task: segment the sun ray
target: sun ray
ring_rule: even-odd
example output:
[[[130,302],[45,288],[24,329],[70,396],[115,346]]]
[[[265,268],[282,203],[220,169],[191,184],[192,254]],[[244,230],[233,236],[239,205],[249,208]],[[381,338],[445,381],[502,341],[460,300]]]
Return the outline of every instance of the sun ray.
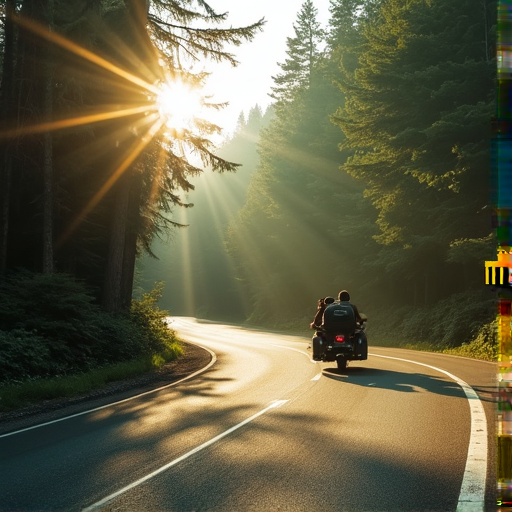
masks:
[[[20,27],[109,73],[116,79],[123,79],[115,86],[122,88],[132,83],[139,90],[135,92],[140,101],[136,104],[130,104],[112,105],[112,111],[109,105],[104,105],[95,112],[79,113],[73,117],[58,118],[20,127],[12,127],[4,126],[0,131],[0,139],[13,138],[25,135],[43,133],[135,116],[140,118],[129,121],[134,133],[140,131],[145,133],[133,142],[123,160],[115,170],[109,172],[109,176],[88,202],[71,221],[56,243],[57,247],[61,246],[79,226],[133,163],[155,136],[159,133],[169,138],[176,147],[194,145],[195,138],[191,136],[193,128],[201,125],[196,116],[205,105],[199,91],[203,78],[175,70],[165,73],[163,66],[156,77],[152,72],[150,81],[140,77],[53,31],[38,22],[16,15],[15,23]],[[183,148],[182,157],[187,158],[187,151]],[[152,190],[151,195],[155,194],[157,190]]]
[[[133,74],[92,52],[75,43],[55,32],[51,32],[44,26],[18,15],[14,19],[18,25],[29,30],[35,34],[93,63],[141,87],[154,94],[158,94],[158,88],[154,85]]]
[[[155,115],[156,118],[144,136],[139,139],[123,161],[91,199],[79,214],[75,218],[61,236],[57,243],[57,247],[61,246],[64,242],[76,229],[80,225],[84,219],[95,207],[107,193],[155,136],[162,127],[164,123],[163,119]]]
[[[133,107],[122,109],[103,112],[76,117],[62,119],[33,125],[0,131],[0,138],[14,138],[23,135],[42,133],[49,131],[53,131],[68,128],[125,117],[148,112],[148,104],[141,106]]]

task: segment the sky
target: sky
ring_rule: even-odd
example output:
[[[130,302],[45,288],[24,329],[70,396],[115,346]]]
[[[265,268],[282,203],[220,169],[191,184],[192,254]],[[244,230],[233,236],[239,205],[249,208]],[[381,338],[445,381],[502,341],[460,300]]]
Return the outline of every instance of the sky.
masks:
[[[286,57],[286,38],[295,36],[293,26],[304,0],[210,0],[208,4],[218,12],[229,12],[228,25],[233,27],[249,25],[264,17],[266,21],[262,31],[252,41],[232,50],[240,64],[235,69],[226,64],[220,66],[206,66],[213,71],[209,83],[209,88],[218,102],[228,101],[230,105],[220,113],[215,121],[228,132],[232,132],[236,126],[240,111],[247,115],[249,109],[258,104],[264,112],[272,100],[268,95],[273,84],[272,77],[281,72],[278,63],[283,63]],[[329,17],[329,0],[314,0],[314,4],[318,11],[318,21],[325,28]]]

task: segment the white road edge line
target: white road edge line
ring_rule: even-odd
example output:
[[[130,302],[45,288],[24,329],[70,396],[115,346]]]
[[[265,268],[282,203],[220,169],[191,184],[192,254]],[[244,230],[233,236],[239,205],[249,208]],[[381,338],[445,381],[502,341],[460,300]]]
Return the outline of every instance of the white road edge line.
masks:
[[[309,360],[310,359],[310,355],[306,352],[303,351],[303,350],[292,347],[281,345],[280,344],[268,343],[269,346],[271,346],[288,350],[294,351],[306,356]]]
[[[96,510],[105,505],[117,497],[162,473],[173,466],[174,466],[193,455],[210,446],[245,425],[266,413],[270,410],[281,406],[288,402],[288,400],[275,400],[267,407],[227,430],[165,465],[108,496],[97,502],[82,510],[82,512],[90,512]]]
[[[130,397],[98,407],[70,415],[54,420],[35,425],[11,432],[0,435],[0,438],[8,437],[14,435],[63,421],[91,413],[113,406],[136,399],[143,396],[160,391],[167,388],[175,386],[200,374],[210,368],[217,361],[216,354],[211,350],[202,346],[193,344],[209,352],[212,358],[208,365],[193,373],[183,378],[166,385]]]
[[[397,360],[424,366],[445,374],[459,385],[463,390],[469,403],[471,416],[471,432],[468,449],[467,459],[456,512],[483,511],[485,507],[485,495],[487,468],[487,422],[483,406],[476,392],[471,386],[461,379],[447,371],[434,366],[406,359],[375,354],[368,354],[372,356]]]

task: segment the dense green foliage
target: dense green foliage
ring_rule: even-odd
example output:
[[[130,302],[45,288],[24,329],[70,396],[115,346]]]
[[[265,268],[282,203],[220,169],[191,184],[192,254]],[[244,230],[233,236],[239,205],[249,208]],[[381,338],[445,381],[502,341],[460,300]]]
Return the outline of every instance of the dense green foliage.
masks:
[[[295,23],[296,37],[288,39],[288,59],[281,65],[282,73],[275,78],[276,118],[260,138],[260,165],[251,182],[246,205],[228,231],[228,246],[252,305],[251,321],[274,325],[306,324],[313,315],[316,299],[346,288],[370,319],[369,328],[375,343],[412,343],[425,340],[438,349],[469,343],[497,314],[493,298],[483,286],[483,261],[494,256],[489,200],[490,166],[490,120],[494,111],[494,76],[495,2],[422,0],[389,0],[371,1],[331,0],[331,18],[322,46],[314,7],[305,1]],[[307,39],[314,47],[304,47],[304,33],[317,35]]]
[[[158,354],[170,360],[182,353],[174,334],[164,322],[166,312],[159,309],[156,304],[161,295],[161,287],[135,301],[129,315],[116,315],[104,312],[93,301],[93,297],[85,285],[64,274],[43,275],[24,271],[11,275],[0,284],[0,382],[17,382],[29,379],[66,375],[85,371],[112,363]]]

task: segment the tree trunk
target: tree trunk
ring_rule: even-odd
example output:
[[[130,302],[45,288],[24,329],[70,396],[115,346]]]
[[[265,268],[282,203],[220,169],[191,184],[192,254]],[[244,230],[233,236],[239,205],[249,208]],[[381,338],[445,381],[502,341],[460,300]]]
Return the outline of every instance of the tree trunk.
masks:
[[[130,190],[129,215],[128,224],[126,232],[123,265],[123,271],[121,288],[122,302],[123,310],[128,311],[130,310],[133,291],[133,286],[137,253],[137,244],[140,220],[139,222],[142,187],[143,189],[142,177],[140,173],[136,172],[131,179],[132,182]]]
[[[43,273],[48,274],[53,273],[54,267],[53,234],[53,208],[54,204],[53,177],[53,134],[48,130],[44,135],[43,144],[43,226]],[[45,122],[50,122],[53,117],[53,67],[52,56],[53,52],[51,43],[46,42],[45,62],[45,81],[44,104],[43,108]],[[54,0],[47,0],[47,25],[50,32],[54,31]]]
[[[5,10],[4,43],[2,74],[0,93],[0,112],[3,112],[4,118],[9,123],[13,122],[14,88],[15,45],[16,47],[13,19],[16,8],[16,0],[6,0]],[[10,196],[12,169],[12,164],[11,145],[8,140],[4,139],[1,148],[0,187],[0,276],[5,274],[7,265],[9,226]]]
[[[134,229],[129,229],[126,235],[123,263],[123,270],[121,288],[121,306],[124,311],[130,311],[133,291],[133,285],[135,273],[135,267],[137,252],[137,234]]]
[[[141,178],[134,169],[135,162],[131,162],[114,187],[114,201],[111,231],[104,283],[102,305],[105,310],[111,312],[128,312],[131,305],[138,233],[137,228],[141,196],[142,184]],[[145,0],[124,0],[127,8],[126,19],[118,21],[117,25],[113,28],[130,44],[140,60],[149,68],[157,66],[153,47],[146,28],[149,2]],[[141,72],[139,68],[133,69],[134,73]],[[140,152],[136,150],[135,157]],[[126,147],[130,146],[127,141]]]
[[[113,213],[110,232],[109,246],[104,279],[104,284],[102,302],[103,309],[109,312],[119,312],[123,311],[122,285],[128,215],[131,181],[130,170],[127,170],[119,180],[115,187],[114,196]]]
[[[133,169],[133,162],[126,170],[115,186],[114,208],[104,284],[102,305],[105,310],[111,312],[126,312],[130,310],[132,293],[137,246],[137,227],[142,183],[140,178]],[[127,18],[115,28],[126,27],[122,32],[124,39],[129,33],[131,44],[141,60],[149,65],[154,61],[152,44],[146,29],[148,1],[144,0],[125,0],[127,8]]]

